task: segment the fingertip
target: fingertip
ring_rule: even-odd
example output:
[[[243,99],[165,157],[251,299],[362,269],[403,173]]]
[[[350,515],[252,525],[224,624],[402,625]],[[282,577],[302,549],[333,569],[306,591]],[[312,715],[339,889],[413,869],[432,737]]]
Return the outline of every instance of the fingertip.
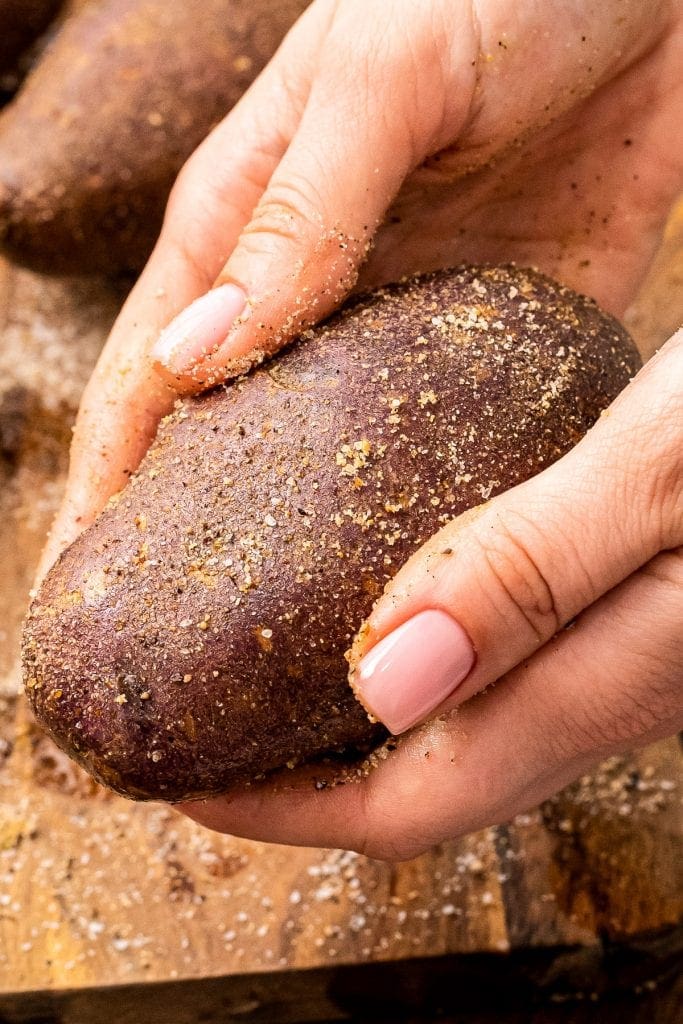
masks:
[[[426,718],[446,701],[470,673],[476,662],[476,654],[469,636],[458,622],[441,609],[427,609],[409,619],[378,642],[360,661],[353,676],[352,685],[357,697],[373,717],[383,722],[392,734],[399,735]]]
[[[245,311],[248,299],[242,288],[230,281],[219,285],[199,297],[183,310],[164,328],[150,351],[150,357],[155,370],[166,380],[172,383],[194,378],[198,369],[208,359],[219,351],[230,331]]]

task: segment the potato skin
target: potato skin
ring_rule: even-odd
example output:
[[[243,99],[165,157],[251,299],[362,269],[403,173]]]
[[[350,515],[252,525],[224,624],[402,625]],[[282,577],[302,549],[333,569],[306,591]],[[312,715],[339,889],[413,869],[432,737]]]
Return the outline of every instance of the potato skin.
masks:
[[[387,733],[370,722],[348,685],[345,652],[383,587],[416,548],[450,518],[539,472],[573,446],[638,368],[638,355],[625,330],[588,300],[529,270],[467,267],[424,276],[359,298],[267,365],[229,386],[183,402],[161,426],[155,442],[131,483],[56,563],[34,602],[24,632],[26,689],[37,716],[58,743],[101,781],[130,797],[176,800],[223,792],[282,766],[307,763],[334,752],[350,759],[380,743]]]
[[[137,271],[144,263],[158,236],[168,195],[180,167],[216,123],[231,109],[271,56],[309,0],[203,0],[202,4],[165,0],[94,0],[70,16],[16,98],[0,115],[0,240],[13,258],[45,271]]]

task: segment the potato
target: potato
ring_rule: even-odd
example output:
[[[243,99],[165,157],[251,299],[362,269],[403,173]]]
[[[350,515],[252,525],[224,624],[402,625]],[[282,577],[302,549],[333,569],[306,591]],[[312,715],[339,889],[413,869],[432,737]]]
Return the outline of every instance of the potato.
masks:
[[[0,0],[0,72],[4,72],[13,67],[21,54],[48,25],[61,6],[61,0]]]
[[[24,633],[26,691],[40,721],[59,744],[102,782],[130,797],[178,800],[226,791],[277,769],[331,757],[351,761],[386,739],[382,726],[372,724],[348,684],[345,652],[384,586],[416,548],[451,518],[537,473],[572,447],[638,369],[637,353],[623,328],[588,300],[529,270],[467,267],[416,278],[355,300],[276,359],[231,385],[182,402],[166,420],[134,479],[52,568],[32,606]]]
[[[276,49],[283,35],[307,4],[307,0],[206,0],[201,4],[163,0],[93,0],[70,16],[18,95],[0,116],[0,241],[16,259],[46,271],[98,271],[139,270],[158,236],[168,194],[181,165],[215,124],[230,110]]]

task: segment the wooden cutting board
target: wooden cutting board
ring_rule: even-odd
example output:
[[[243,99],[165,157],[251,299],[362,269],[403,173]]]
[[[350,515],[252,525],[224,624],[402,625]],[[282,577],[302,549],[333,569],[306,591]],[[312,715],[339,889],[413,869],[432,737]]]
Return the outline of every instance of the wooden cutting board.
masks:
[[[656,964],[670,964],[683,911],[681,840],[681,752],[675,738],[605,765],[546,804],[506,825],[445,845],[409,863],[391,867],[348,852],[272,847],[207,833],[163,805],[134,805],[97,788],[34,727],[18,694],[17,642],[35,562],[63,485],[70,428],[79,395],[122,297],[114,285],[98,281],[48,279],[0,264],[0,766],[0,1020],[47,1020],[33,1012],[63,997],[72,1009],[49,1020],[107,1020],[117,993],[135,993],[136,1011],[120,1020],[187,1020],[177,994],[177,1016],[156,1016],[172,979],[221,979],[222,1019],[297,1020],[345,1019],[344,992],[366,983],[339,983],[341,964],[407,1005],[440,964],[468,954],[490,955],[504,977],[507,965],[536,949],[558,984],[576,988],[575,963],[599,990],[605,945],[655,942]],[[683,319],[683,206],[672,220],[663,251],[628,321],[647,356]],[[83,1010],[84,993],[101,993],[108,985],[101,1011]],[[157,992],[142,1013],[141,991]],[[470,956],[468,978],[480,978]],[[386,963],[389,974],[377,975],[377,963]],[[652,983],[632,973],[634,986]]]

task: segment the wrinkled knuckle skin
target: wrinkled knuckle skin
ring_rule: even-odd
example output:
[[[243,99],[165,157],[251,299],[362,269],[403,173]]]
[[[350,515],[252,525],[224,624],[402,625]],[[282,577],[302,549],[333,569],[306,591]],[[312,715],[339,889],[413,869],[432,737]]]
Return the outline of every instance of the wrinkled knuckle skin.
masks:
[[[256,208],[253,217],[244,230],[242,238],[250,244],[254,236],[265,234],[279,236],[285,241],[300,246],[303,239],[322,235],[324,231],[320,200],[311,184],[305,181],[298,182],[291,178],[287,183],[279,183],[271,187]]]
[[[502,595],[507,606],[512,606],[523,619],[538,643],[544,643],[560,629],[561,622],[552,588],[536,559],[518,531],[510,527],[499,518],[491,529],[488,520],[479,524],[476,539],[482,557],[493,581]]]

